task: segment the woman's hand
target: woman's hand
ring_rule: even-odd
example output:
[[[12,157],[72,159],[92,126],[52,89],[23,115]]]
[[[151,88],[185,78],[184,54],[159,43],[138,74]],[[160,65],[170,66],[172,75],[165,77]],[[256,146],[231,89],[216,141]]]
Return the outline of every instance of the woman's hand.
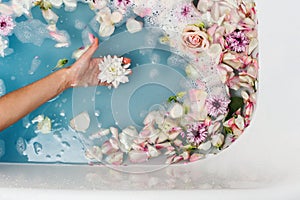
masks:
[[[92,58],[93,54],[95,53],[98,48],[99,44],[98,38],[94,38],[94,40],[91,46],[72,66],[68,67],[66,71],[68,87],[78,87],[82,86],[86,87],[88,86],[107,85],[104,83],[100,83],[98,79],[98,75],[100,72],[98,65],[102,60],[102,58]]]
[[[104,83],[99,81],[98,76],[100,72],[99,67],[99,63],[104,59],[102,58],[92,58],[93,54],[95,53],[99,46],[99,39],[94,37],[92,44],[86,52],[71,66],[67,68],[66,67],[67,81],[67,88],[70,87],[77,87],[84,86],[82,87],[95,86],[106,86],[111,85],[105,82]],[[124,64],[127,64],[131,62],[129,58],[124,58],[123,60]]]

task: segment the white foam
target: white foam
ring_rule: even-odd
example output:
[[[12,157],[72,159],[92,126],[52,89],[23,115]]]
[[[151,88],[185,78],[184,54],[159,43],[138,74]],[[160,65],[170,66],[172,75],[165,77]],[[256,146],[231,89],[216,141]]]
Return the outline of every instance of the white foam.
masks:
[[[0,97],[6,94],[6,87],[4,82],[1,78],[0,80]]]

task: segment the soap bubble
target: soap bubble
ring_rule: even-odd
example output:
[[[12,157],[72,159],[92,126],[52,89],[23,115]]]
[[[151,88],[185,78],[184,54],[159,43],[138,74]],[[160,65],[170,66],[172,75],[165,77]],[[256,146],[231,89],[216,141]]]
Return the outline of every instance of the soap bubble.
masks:
[[[37,155],[41,154],[41,152],[43,148],[41,144],[37,142],[34,142],[33,145],[34,151]]]
[[[30,70],[28,72],[29,75],[33,75],[40,65],[41,63],[41,61],[38,56],[35,56],[32,61]]]
[[[77,30],[83,30],[85,27],[86,26],[84,22],[83,22],[78,19],[76,19],[74,23],[76,23],[74,25]]]
[[[21,155],[24,155],[24,151],[26,150],[26,145],[25,140],[21,137],[19,137],[16,143],[16,148],[17,152]]]
[[[172,67],[185,67],[187,65],[187,61],[180,56],[176,54],[173,54],[168,58],[167,63],[168,65]]]

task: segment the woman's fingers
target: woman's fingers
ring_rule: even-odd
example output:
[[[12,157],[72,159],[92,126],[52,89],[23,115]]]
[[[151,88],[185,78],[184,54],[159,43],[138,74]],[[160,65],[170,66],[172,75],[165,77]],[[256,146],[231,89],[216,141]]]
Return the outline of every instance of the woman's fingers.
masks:
[[[99,46],[99,39],[96,37],[95,37],[93,42],[91,46],[89,48],[81,57],[81,58],[85,58],[88,59],[92,58],[93,54],[95,53]]]

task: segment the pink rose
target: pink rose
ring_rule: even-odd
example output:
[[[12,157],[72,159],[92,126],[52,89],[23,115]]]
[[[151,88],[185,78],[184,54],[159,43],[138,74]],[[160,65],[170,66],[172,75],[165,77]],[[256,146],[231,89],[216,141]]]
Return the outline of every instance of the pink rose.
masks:
[[[206,33],[202,31],[201,31],[199,27],[192,25],[188,25],[184,30],[182,36],[182,38],[184,45],[190,49],[197,51],[195,52],[200,52],[205,50],[208,49],[209,45],[208,37]]]

